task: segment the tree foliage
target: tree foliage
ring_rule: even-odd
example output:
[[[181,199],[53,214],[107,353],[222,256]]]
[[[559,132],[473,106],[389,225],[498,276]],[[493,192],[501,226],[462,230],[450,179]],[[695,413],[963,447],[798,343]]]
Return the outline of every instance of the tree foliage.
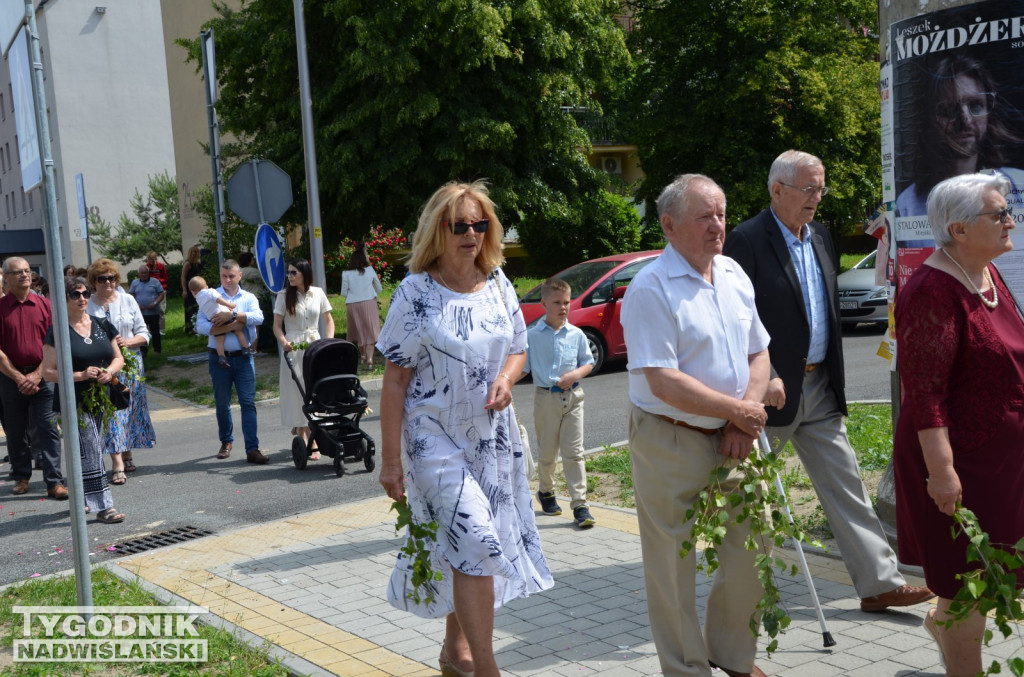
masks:
[[[619,3],[611,0],[307,0],[305,13],[321,208],[327,249],[345,236],[359,238],[375,223],[412,229],[420,206],[439,185],[451,180],[489,179],[503,224],[517,227],[532,254],[531,235],[570,222],[585,229],[592,227],[578,215],[594,211],[608,176],[588,166],[580,150],[590,143],[567,107],[601,108],[596,96],[612,92],[630,61],[623,33],[613,18]],[[236,135],[248,155],[272,159],[291,175],[300,192],[305,192],[293,14],[291,4],[273,0],[250,0],[238,11],[218,5],[219,16],[207,25],[214,29],[221,98],[217,108],[223,129]],[[577,232],[558,244],[561,256],[569,261],[631,247],[636,233],[629,223],[600,224],[601,234],[593,239]],[[303,221],[306,201],[298,198],[284,220]],[[199,61],[199,41],[183,41],[191,59]]]
[[[654,218],[653,199],[678,174],[692,172],[706,173],[722,185],[728,198],[729,223],[736,224],[763,209],[768,203],[766,180],[771,161],[782,151],[793,148],[813,153],[823,160],[831,193],[821,204],[817,215],[836,232],[850,223],[862,221],[881,199],[879,115],[876,2],[869,0],[633,0],[638,29],[631,37],[638,70],[624,106],[647,178],[639,194],[648,201],[648,218]]]
[[[148,178],[148,195],[144,198],[137,188],[129,203],[133,214],[121,213],[116,224],[108,223],[98,216],[90,216],[89,234],[91,242],[108,257],[124,265],[139,259],[145,259],[149,251],[155,251],[166,264],[169,252],[181,251],[181,232],[177,185],[175,179],[165,172]]]

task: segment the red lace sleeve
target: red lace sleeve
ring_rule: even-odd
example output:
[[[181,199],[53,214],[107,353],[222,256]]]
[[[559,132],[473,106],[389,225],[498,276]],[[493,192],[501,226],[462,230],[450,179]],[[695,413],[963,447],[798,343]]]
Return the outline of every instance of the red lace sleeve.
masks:
[[[914,284],[908,284],[900,296],[896,315],[897,351],[901,380],[907,396],[913,400],[915,430],[949,426],[948,405],[951,375],[960,345],[965,319],[964,309],[955,289],[950,284],[959,284],[947,274],[924,266],[914,277],[921,276]]]

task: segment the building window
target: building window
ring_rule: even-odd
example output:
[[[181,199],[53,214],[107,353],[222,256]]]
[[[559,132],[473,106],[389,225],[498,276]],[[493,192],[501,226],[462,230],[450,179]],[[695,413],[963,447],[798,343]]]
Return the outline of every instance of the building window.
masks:
[[[28,194],[28,211],[30,212],[34,211],[34,191],[29,193]]]
[[[11,214],[10,195],[5,195],[6,218],[9,222],[12,219]]]
[[[18,136],[16,135],[14,136],[15,152],[16,162],[20,165],[20,152],[18,144]],[[7,153],[10,153],[9,148]]]
[[[27,213],[27,204],[24,191],[21,191],[22,213],[23,215]]]
[[[4,95],[0,91],[0,120],[6,120],[6,110],[3,105],[4,99]]]

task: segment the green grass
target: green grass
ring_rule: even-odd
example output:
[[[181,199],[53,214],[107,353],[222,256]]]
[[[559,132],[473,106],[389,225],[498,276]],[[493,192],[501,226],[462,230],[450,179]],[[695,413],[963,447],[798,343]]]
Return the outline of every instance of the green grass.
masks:
[[[869,251],[865,253],[854,253],[842,254],[840,257],[840,273],[844,272],[850,269],[870,253]]]
[[[847,429],[851,444],[856,451],[861,469],[870,471],[884,470],[892,457],[893,443],[893,434],[891,420],[892,409],[890,405],[880,404],[860,404],[854,403],[849,406],[850,415],[847,421]]]
[[[892,455],[891,406],[886,404],[851,404],[850,415],[846,422],[851,443],[856,452],[862,471],[879,472],[885,469]],[[606,446],[605,451],[588,456],[586,460],[586,471],[591,472],[611,473],[617,476],[620,487],[620,506],[635,507],[628,447],[610,448]],[[789,468],[782,477],[783,485],[788,489],[811,489],[811,481],[800,463]],[[801,527],[821,538],[832,538],[820,506],[810,518],[802,518]],[[792,445],[787,443],[782,453],[788,456],[796,456]]]
[[[589,456],[585,462],[585,468],[587,472],[611,473],[617,476],[619,485],[619,497],[621,504],[625,507],[635,507],[635,500],[630,460],[630,453],[628,447],[613,448],[605,444],[605,451],[600,454]]]
[[[188,663],[16,663],[4,667],[1,674],[22,677],[60,675],[163,675],[171,677],[202,675],[214,677],[284,677],[290,672],[269,657],[265,647],[253,648],[226,631],[202,625],[197,627],[199,638],[208,640],[208,661]],[[5,589],[0,596],[0,646],[8,655],[13,649],[13,640],[22,638],[22,615],[12,613],[13,606],[73,606],[77,604],[74,577],[56,577],[31,581]],[[160,603],[136,583],[126,583],[101,567],[92,571],[93,604],[99,606],[152,606]],[[32,628],[40,637],[43,631],[36,623]],[[58,625],[54,638],[63,638]]]

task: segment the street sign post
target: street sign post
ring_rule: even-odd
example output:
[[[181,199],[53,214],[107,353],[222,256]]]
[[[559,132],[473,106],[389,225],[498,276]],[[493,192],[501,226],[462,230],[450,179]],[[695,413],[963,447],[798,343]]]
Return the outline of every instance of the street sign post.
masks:
[[[285,287],[285,272],[284,251],[277,233],[275,229],[267,223],[259,224],[256,236],[254,249],[258,268],[260,272],[265,285],[271,292],[278,293]]]
[[[293,199],[291,180],[288,174],[273,162],[255,159],[238,168],[227,183],[227,193],[229,206],[232,211],[246,222],[253,225],[277,222],[292,203]]]

